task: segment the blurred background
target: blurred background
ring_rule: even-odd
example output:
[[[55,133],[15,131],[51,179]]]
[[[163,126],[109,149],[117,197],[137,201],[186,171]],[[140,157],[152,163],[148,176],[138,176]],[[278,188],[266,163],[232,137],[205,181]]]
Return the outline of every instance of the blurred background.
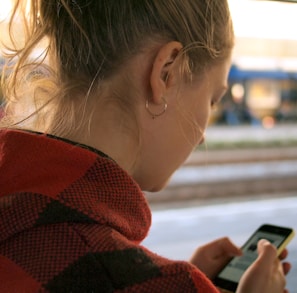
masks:
[[[295,122],[297,118],[297,50],[297,32],[296,28],[297,22],[297,3],[275,1],[229,0],[230,9],[233,17],[236,40],[233,58],[233,63],[229,77],[229,91],[221,105],[214,114],[213,123],[230,125],[247,124],[261,124],[266,128],[272,127],[277,123]]]
[[[144,244],[158,253],[167,257],[178,259],[187,259],[197,246],[227,234],[236,244],[241,245],[257,227],[265,223],[269,223],[297,228],[297,46],[297,1],[228,0],[233,18],[236,40],[229,77],[229,89],[219,106],[213,111],[206,134],[206,143],[198,148],[172,177],[167,188],[160,192],[146,194],[153,212],[153,225],[149,235]],[[288,287],[291,293],[297,293],[297,236],[289,246],[290,254],[289,259],[294,266],[288,278]],[[6,40],[6,17],[10,9],[10,0],[0,2],[0,38]],[[5,62],[0,53],[0,67]],[[17,38],[21,41],[23,35],[17,33]]]

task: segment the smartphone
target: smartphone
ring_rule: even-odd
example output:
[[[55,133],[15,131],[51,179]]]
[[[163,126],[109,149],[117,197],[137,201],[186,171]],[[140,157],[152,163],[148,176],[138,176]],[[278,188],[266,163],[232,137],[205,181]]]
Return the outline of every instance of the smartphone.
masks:
[[[267,240],[277,247],[278,256],[287,245],[294,236],[295,234],[293,229],[285,227],[281,227],[267,224],[264,224],[256,230],[243,246],[242,249],[243,255],[239,257],[232,258],[230,262],[221,270],[214,280],[215,285],[227,292],[235,292],[241,277],[245,271],[256,259],[258,255],[257,252],[257,244],[259,240],[263,239]]]

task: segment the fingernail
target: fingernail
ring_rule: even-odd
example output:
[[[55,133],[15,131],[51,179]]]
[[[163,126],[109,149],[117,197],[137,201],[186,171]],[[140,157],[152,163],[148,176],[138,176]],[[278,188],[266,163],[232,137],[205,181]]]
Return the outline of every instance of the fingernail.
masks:
[[[266,239],[261,239],[261,241],[260,239],[258,243],[261,245],[267,245],[271,243]]]

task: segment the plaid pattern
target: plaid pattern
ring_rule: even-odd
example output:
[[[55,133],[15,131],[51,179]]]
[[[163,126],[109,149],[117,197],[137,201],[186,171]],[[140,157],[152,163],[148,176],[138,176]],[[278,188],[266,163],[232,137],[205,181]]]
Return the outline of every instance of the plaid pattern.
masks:
[[[0,292],[11,293],[54,292],[80,293],[115,292],[218,292],[211,282],[196,268],[185,262],[171,261],[156,255],[139,244],[147,235],[151,222],[151,214],[144,196],[136,183],[112,160],[98,153],[52,137],[14,130],[0,130]]]

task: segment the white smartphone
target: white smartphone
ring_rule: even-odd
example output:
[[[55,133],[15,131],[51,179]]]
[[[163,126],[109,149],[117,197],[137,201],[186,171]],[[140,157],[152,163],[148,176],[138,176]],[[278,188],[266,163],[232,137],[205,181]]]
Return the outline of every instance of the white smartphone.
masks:
[[[267,240],[277,247],[278,255],[279,255],[287,245],[294,236],[295,234],[293,229],[285,227],[281,227],[267,224],[264,224],[256,230],[243,246],[242,248],[243,254],[242,256],[232,258],[230,262],[221,270],[214,280],[215,285],[227,292],[235,292],[241,277],[245,271],[256,259],[258,255],[257,252],[257,244],[259,240],[263,239]]]

